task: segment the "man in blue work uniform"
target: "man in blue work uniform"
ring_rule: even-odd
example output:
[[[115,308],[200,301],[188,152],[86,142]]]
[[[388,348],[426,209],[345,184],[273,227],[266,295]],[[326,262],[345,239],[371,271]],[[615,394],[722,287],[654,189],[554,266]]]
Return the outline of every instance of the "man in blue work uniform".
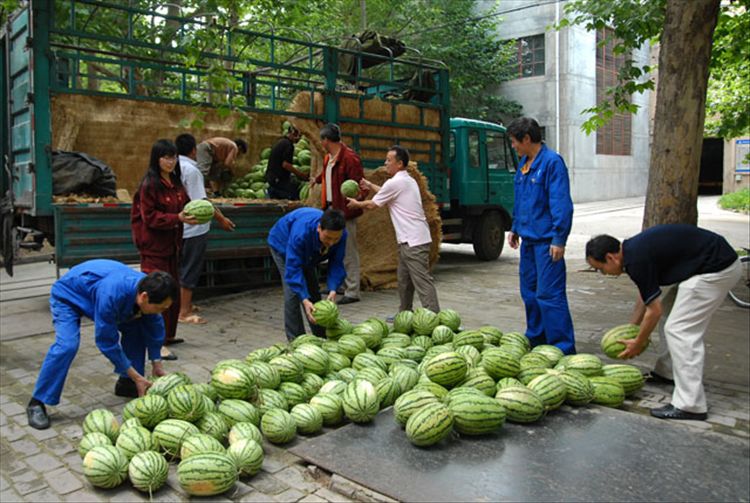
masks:
[[[93,320],[96,347],[115,365],[115,372],[120,375],[115,387],[115,395],[130,397],[142,396],[151,384],[145,377],[145,357],[147,348],[154,376],[164,376],[160,353],[165,334],[164,322],[161,315],[179,294],[175,280],[168,273],[156,271],[146,275],[118,262],[110,260],[91,260],[76,266],[51,286],[50,305],[56,337],[43,362],[27,412],[29,426],[38,429],[49,428],[49,419],[45,405],[58,405],[67,374],[79,347],[81,318],[85,316]]]
[[[344,265],[346,234],[345,230],[346,222],[343,213],[334,209],[323,211],[313,208],[300,208],[285,215],[273,226],[269,233],[268,242],[273,260],[276,264],[282,279],[284,298],[284,319],[286,338],[291,341],[305,332],[299,304],[302,304],[313,334],[325,338],[325,329],[315,323],[313,304],[321,299],[316,270],[317,265],[328,259],[327,284],[329,289],[328,300],[335,301],[336,290],[343,282],[346,276]]]
[[[508,243],[514,249],[518,248],[521,238],[520,283],[521,296],[525,304],[527,324],[526,335],[532,346],[543,344],[555,345],[566,354],[575,354],[574,330],[566,295],[566,273],[564,255],[567,238],[572,228],[573,204],[571,199],[567,168],[561,156],[541,142],[541,130],[536,120],[524,117],[513,120],[507,129],[513,147],[521,158],[514,182],[515,199],[512,228],[508,235]]]

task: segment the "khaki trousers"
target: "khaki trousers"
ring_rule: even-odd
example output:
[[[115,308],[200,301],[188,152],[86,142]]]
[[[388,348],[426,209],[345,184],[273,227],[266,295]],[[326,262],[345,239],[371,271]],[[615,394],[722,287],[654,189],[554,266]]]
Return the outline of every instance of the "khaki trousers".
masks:
[[[412,247],[402,242],[399,246],[399,259],[397,271],[398,285],[401,311],[412,309],[415,289],[419,296],[422,306],[431,310],[436,313],[440,310],[433,278],[429,270],[429,259],[430,243]]]

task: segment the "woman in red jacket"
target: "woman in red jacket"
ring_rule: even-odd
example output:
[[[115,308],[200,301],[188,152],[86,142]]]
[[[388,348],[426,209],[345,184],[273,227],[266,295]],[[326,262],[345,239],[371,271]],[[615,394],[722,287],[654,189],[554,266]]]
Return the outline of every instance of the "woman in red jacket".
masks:
[[[195,217],[184,215],[183,208],[189,199],[182,184],[176,146],[169,140],[161,139],[152,146],[149,167],[134,197],[131,212],[131,219],[133,239],[141,257],[141,272],[148,273],[157,270],[165,271],[178,281],[179,275],[179,260],[183,229],[183,223],[197,224]],[[163,312],[165,327],[165,346],[184,341],[175,337],[180,306],[179,299],[174,299],[171,308]],[[163,347],[162,352],[162,359],[173,360],[177,357]]]

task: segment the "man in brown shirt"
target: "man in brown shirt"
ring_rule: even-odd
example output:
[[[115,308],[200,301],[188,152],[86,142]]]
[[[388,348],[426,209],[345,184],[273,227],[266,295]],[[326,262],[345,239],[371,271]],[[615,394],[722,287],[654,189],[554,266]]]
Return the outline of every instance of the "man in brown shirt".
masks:
[[[230,140],[222,137],[214,137],[200,143],[197,147],[197,152],[196,161],[199,169],[210,185],[212,192],[218,192],[223,184],[227,182],[231,179],[231,173],[235,163],[237,156],[246,153],[248,149],[247,143],[241,139]]]

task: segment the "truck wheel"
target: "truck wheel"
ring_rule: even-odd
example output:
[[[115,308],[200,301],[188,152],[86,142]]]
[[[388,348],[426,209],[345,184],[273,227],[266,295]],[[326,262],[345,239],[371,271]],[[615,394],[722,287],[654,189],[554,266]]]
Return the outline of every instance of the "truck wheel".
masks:
[[[502,216],[497,212],[491,211],[482,214],[474,229],[472,238],[473,248],[478,259],[486,261],[495,260],[501,255],[504,244],[504,238],[503,221]]]

